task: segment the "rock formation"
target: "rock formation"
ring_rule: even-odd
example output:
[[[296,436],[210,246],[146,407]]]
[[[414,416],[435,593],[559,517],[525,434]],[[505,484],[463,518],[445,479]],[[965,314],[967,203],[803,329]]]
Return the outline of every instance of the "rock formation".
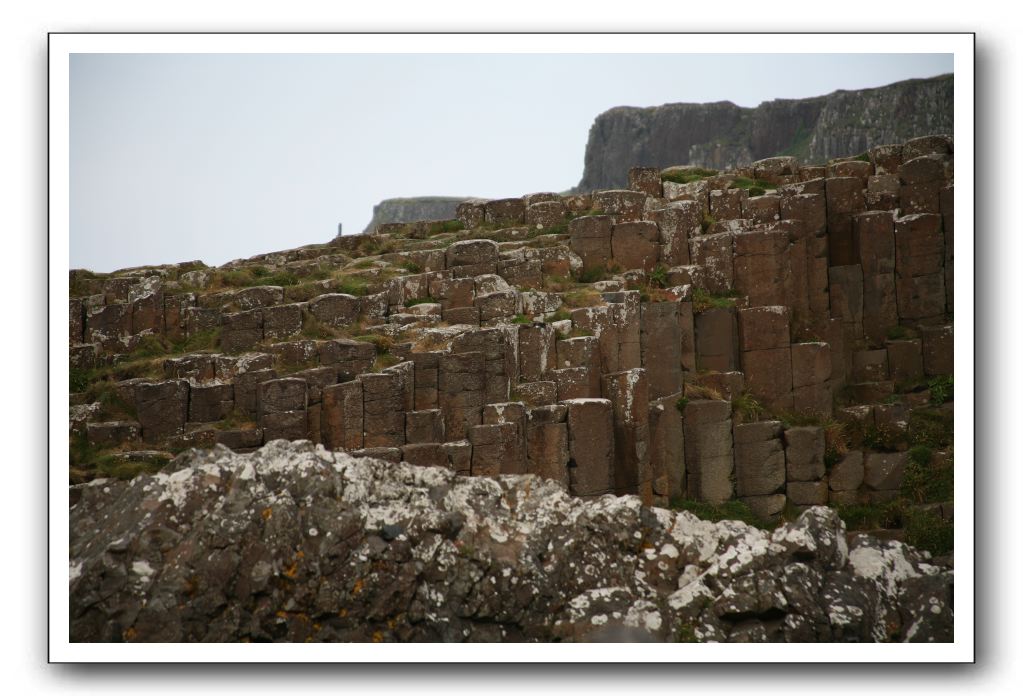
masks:
[[[369,233],[375,230],[382,224],[411,222],[423,220],[444,220],[454,218],[457,206],[469,197],[423,196],[419,197],[385,199],[373,207],[373,216],[362,233]]]
[[[814,508],[770,533],[736,522],[704,523],[690,514],[643,506],[637,497],[607,495],[589,502],[570,496],[561,484],[533,476],[462,477],[447,469],[353,457],[300,442],[274,441],[255,453],[241,456],[223,447],[184,454],[162,472],[125,482],[97,481],[73,489],[70,564],[72,641],[679,641],[948,641],[952,639],[951,573],[929,564],[911,547],[858,534],[847,545],[842,522],[827,508]]]
[[[626,186],[625,173],[630,166],[664,167],[685,164],[722,169],[748,165],[754,160],[775,155],[793,155],[805,162],[824,164],[828,159],[858,155],[875,146],[953,130],[953,76],[949,74],[927,79],[908,80],[873,89],[837,91],[828,95],[804,99],[767,101],[754,108],[743,108],[729,102],[702,104],[669,104],[657,107],[616,107],[599,115],[590,129],[583,176],[576,190],[583,191]]]
[[[948,574],[921,566],[928,552],[935,569],[953,566],[953,140],[934,134],[814,167],[778,156],[724,173],[685,166],[629,169],[629,188],[460,203],[454,219],[383,224],[375,231],[208,268],[197,262],[101,274],[71,270],[69,308],[71,482],[75,487],[72,601],[82,640],[224,637],[292,639],[319,623],[324,638],[477,639],[583,639],[606,618],[662,639],[945,639],[945,630],[918,623],[920,602],[941,602],[930,621],[946,621]],[[321,606],[338,613],[386,566],[355,623],[318,622]],[[376,515],[378,495],[427,501],[412,516]],[[743,526],[700,524],[688,516],[645,506],[671,507],[711,518],[738,517],[775,531],[772,536]],[[460,541],[474,560],[464,567],[415,555]],[[563,537],[584,546],[571,572],[591,577],[572,579],[551,555]],[[842,527],[828,505],[854,529],[921,547],[919,552],[871,539],[852,540],[847,561]],[[494,521],[448,529],[438,515],[494,516]],[[163,624],[150,613],[181,605],[187,625]],[[304,440],[366,460],[272,443]],[[254,457],[233,459],[220,448],[167,463],[178,452],[219,446]],[[109,588],[125,607],[92,609]],[[550,504],[552,519],[529,518],[529,506]],[[542,599],[515,595],[518,586],[541,588]],[[629,540],[606,532],[605,523],[631,529]],[[440,502],[454,490],[481,500]],[[493,577],[494,591],[463,583]],[[341,547],[323,546],[326,530],[340,538]],[[888,594],[877,594],[864,578],[884,583]],[[222,508],[225,522],[202,516]],[[302,571],[302,591],[287,585]],[[282,621],[270,630],[266,611]]]

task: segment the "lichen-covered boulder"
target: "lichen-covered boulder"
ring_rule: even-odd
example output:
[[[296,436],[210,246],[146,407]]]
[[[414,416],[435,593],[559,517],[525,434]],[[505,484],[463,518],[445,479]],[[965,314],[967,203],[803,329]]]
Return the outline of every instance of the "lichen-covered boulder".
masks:
[[[900,543],[859,536],[847,545],[844,526],[832,510],[816,507],[770,533],[736,522],[709,523],[686,513],[642,506],[638,497],[606,495],[589,501],[570,497],[560,484],[528,475],[466,478],[448,469],[353,457],[301,442],[275,441],[250,454],[235,454],[223,447],[184,453],[159,473],[124,481],[99,480],[74,488],[70,520],[70,638],[74,641],[543,641],[631,640],[770,641],[948,641],[952,640],[951,572],[926,563],[926,555]]]

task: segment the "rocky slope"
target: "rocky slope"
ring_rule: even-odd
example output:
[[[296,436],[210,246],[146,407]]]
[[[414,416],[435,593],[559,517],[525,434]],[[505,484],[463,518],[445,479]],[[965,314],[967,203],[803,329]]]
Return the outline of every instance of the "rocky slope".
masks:
[[[532,476],[461,477],[448,470],[353,457],[300,442],[274,441],[252,454],[235,454],[223,447],[183,454],[161,472],[127,481],[96,481],[72,488],[70,570],[72,641],[523,641],[886,641],[947,641],[952,639],[952,573],[928,564],[924,555],[902,544],[857,534],[847,545],[843,524],[832,510],[813,508],[771,534],[737,522],[705,523],[687,513],[644,507],[636,496],[571,498],[559,484]]]
[[[373,207],[373,216],[363,232],[368,233],[376,229],[379,225],[387,223],[413,222],[423,220],[444,220],[454,218],[457,205],[469,197],[461,197],[424,196],[422,197],[385,199]]]
[[[873,89],[835,92],[825,96],[794,100],[772,100],[750,109],[727,102],[704,104],[671,104],[650,108],[618,107],[599,115],[590,130],[583,175],[577,191],[624,187],[629,166],[665,167],[682,163],[721,169],[749,164],[754,160],[775,155],[794,155],[804,162],[825,162],[831,158],[857,155],[876,145],[895,143],[931,133],[953,132],[953,76],[949,74],[927,79],[909,80]]]

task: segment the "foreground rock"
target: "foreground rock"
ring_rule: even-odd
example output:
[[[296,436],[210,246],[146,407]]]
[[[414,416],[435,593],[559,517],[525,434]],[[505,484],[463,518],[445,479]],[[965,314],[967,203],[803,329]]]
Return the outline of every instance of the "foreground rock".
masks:
[[[953,574],[926,563],[923,554],[905,545],[860,535],[847,545],[843,525],[831,509],[813,508],[771,534],[737,522],[708,523],[688,514],[642,506],[637,496],[572,499],[559,484],[531,476],[461,477],[447,470],[352,457],[300,442],[275,441],[250,455],[237,455],[223,447],[183,454],[160,473],[126,482],[96,481],[72,489],[70,567],[71,640],[76,641],[722,641],[951,641]]]

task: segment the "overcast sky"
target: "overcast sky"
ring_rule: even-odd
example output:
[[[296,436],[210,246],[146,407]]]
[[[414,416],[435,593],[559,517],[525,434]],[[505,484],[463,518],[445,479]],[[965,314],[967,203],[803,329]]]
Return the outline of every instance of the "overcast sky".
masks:
[[[370,219],[373,205],[384,198],[427,195],[502,197],[568,189],[579,182],[589,127],[600,112],[615,106],[728,100],[747,107],[775,98],[800,98],[952,72],[952,55],[884,54],[842,55],[526,55],[344,55],[74,54],[71,59],[71,267],[107,271],[130,266],[200,260],[212,265],[254,254],[329,241],[342,221],[346,233],[360,232]]]

